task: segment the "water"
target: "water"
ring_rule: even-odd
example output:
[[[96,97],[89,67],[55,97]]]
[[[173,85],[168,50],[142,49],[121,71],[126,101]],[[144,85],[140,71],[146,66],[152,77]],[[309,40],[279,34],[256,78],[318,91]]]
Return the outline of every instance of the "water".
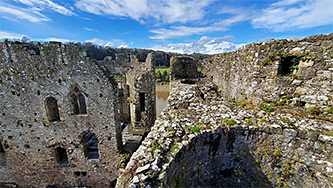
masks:
[[[163,110],[167,105],[167,99],[169,95],[169,85],[156,85],[156,117],[158,117]]]

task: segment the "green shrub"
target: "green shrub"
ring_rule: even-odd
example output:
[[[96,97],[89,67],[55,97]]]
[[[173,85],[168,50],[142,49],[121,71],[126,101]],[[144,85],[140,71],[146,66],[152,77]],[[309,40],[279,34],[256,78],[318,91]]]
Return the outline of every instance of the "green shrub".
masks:
[[[320,109],[316,107],[313,107],[309,109],[310,113],[313,115],[317,115],[321,114],[321,113]]]
[[[237,122],[235,120],[231,119],[226,119],[225,122],[228,126],[234,126]]]
[[[153,154],[156,149],[161,149],[161,146],[157,143],[151,148],[151,151]]]
[[[249,119],[245,119],[246,123],[249,125],[253,125],[253,124],[252,120]]]
[[[278,158],[282,156],[282,151],[283,150],[279,149],[277,150],[273,153],[274,157]]]
[[[273,108],[266,105],[267,104],[262,104],[260,107],[260,109],[266,112],[272,112],[275,110]]]
[[[194,133],[199,133],[200,132],[200,128],[196,126],[195,126],[191,128],[191,132]]]

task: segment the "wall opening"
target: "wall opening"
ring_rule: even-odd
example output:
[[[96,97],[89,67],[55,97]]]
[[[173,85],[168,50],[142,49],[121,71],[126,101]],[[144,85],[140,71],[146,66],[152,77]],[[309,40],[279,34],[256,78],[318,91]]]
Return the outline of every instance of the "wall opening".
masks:
[[[278,68],[278,75],[285,76],[292,75],[295,69],[296,71],[298,68],[299,60],[300,62],[301,58],[300,56],[291,56],[283,55],[279,57],[281,58],[281,60],[280,64]]]
[[[140,102],[140,111],[143,112],[145,111],[145,93],[139,93],[139,97],[140,99],[139,98]]]
[[[1,140],[0,142],[0,167],[6,166],[6,158],[4,149]]]
[[[77,87],[75,87],[70,95],[70,99],[72,104],[73,112],[75,114],[87,114],[87,110],[86,106],[85,97],[80,91]]]
[[[47,97],[45,100],[45,107],[46,113],[48,120],[49,121],[51,122],[56,121],[60,121],[59,111],[58,109],[57,100],[55,98],[51,97]]]
[[[65,149],[61,147],[57,147],[55,150],[56,155],[56,159],[59,165],[59,167],[67,167],[69,166],[67,154],[66,149]]]
[[[99,142],[95,134],[89,132],[84,135],[85,147],[85,154],[87,161],[99,161],[99,157],[98,144]]]

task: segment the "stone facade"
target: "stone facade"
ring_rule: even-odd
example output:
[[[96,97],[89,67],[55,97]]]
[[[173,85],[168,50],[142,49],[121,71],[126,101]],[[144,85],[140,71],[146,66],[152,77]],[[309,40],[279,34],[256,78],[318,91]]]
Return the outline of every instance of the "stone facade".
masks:
[[[332,34],[326,35],[312,36],[308,38],[272,41],[265,43],[250,44],[235,52],[220,54],[201,62],[193,62],[191,68],[179,70],[171,70],[171,72],[185,72],[189,70],[193,71],[196,67],[202,67],[203,77],[198,78],[194,76],[186,79],[198,79],[194,82],[185,82],[182,77],[172,79],[172,88],[168,101],[168,106],[157,119],[150,132],[139,148],[132,156],[129,162],[118,179],[116,187],[264,187],[332,187],[333,169],[332,153],[333,149],[332,98],[331,94],[332,82]],[[304,99],[310,95],[314,95],[314,101],[308,104]],[[274,56],[266,52],[275,49],[280,49]],[[178,56],[178,63],[183,60]],[[183,61],[189,59],[185,57]]]
[[[142,91],[148,93],[147,98],[155,94],[155,90],[151,83],[155,81],[154,72],[154,62],[153,54],[149,55],[148,62],[142,64],[136,61],[129,63],[127,67],[121,62],[107,58],[102,61],[97,61],[86,56],[86,51],[85,47],[73,44],[65,45],[53,42],[42,45],[38,43],[20,44],[8,42],[0,43],[1,73],[0,87],[1,131],[0,136],[1,148],[0,186],[13,185],[40,187],[52,186],[65,187],[81,186],[96,187],[108,187],[114,185],[118,175],[117,162],[122,143],[122,130],[121,123],[131,120],[131,116],[127,108],[130,100],[126,97],[130,92],[134,95]],[[148,85],[152,88],[137,91],[135,87],[124,89],[118,81],[124,79],[128,85],[136,82],[137,77],[128,78],[131,71],[133,75],[146,75],[139,84]],[[145,99],[146,116],[152,117],[143,125],[138,125],[148,130],[153,123],[155,115],[155,96],[153,100]],[[117,68],[123,71],[119,77],[116,73]],[[137,102],[129,108],[137,108]],[[144,82],[149,79],[149,83]]]
[[[266,101],[270,101],[278,106],[286,106],[286,109],[290,109],[301,115],[307,115],[306,109],[319,109],[326,118],[332,121],[332,114],[323,114],[332,108],[332,89],[333,69],[332,65],[333,61],[333,33],[327,35],[318,35],[305,38],[295,39],[272,40],[265,42],[249,44],[234,52],[220,54],[202,61],[202,72],[218,86],[219,93],[225,98],[229,100],[233,99],[238,100],[248,100],[257,105]]]

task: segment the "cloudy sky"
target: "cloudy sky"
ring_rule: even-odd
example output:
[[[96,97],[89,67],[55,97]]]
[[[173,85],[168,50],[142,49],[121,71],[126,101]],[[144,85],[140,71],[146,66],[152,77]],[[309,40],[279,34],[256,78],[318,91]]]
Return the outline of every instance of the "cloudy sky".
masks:
[[[317,34],[325,34],[333,32],[333,0],[327,0],[191,0],[0,0],[0,38],[19,38],[26,36],[33,40],[44,41],[55,41],[67,42],[71,41],[90,42],[103,46],[138,48],[146,48],[185,53],[191,53],[195,52],[212,54],[236,49],[242,45],[252,42],[266,41],[272,38],[287,38],[302,37]]]

